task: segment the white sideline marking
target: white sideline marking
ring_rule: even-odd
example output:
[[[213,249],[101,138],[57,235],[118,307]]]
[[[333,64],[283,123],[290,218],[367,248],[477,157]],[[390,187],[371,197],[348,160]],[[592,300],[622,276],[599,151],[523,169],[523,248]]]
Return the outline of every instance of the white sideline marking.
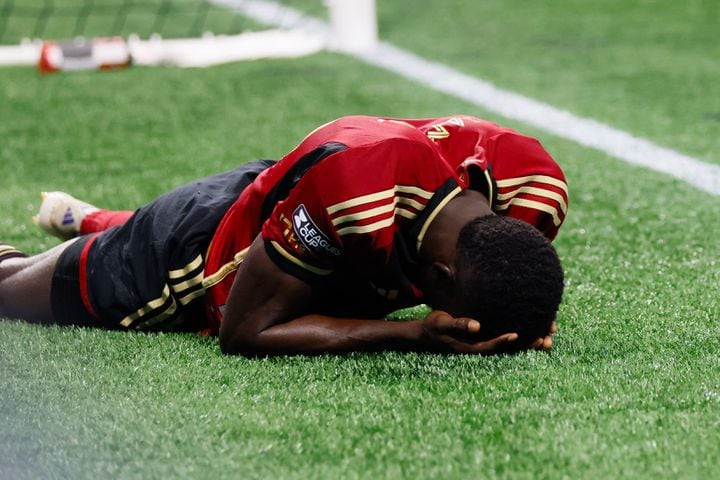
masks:
[[[372,65],[381,67],[436,90],[459,98],[506,117],[523,122],[558,136],[595,149],[627,162],[670,175],[714,195],[720,195],[720,165],[709,164],[679,152],[666,148],[589,118],[579,117],[569,112],[515,93],[497,87],[490,83],[462,73],[445,65],[427,60],[385,42],[381,42],[372,51],[346,53]],[[268,0],[211,0],[216,4],[232,9],[262,23],[283,28],[308,29],[325,36],[331,42],[331,33],[329,25],[320,20],[303,14],[296,10]]]

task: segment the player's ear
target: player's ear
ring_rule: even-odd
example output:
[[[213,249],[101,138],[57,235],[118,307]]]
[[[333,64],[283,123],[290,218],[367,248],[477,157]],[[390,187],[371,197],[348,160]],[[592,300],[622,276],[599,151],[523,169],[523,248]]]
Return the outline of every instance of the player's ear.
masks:
[[[454,269],[450,266],[444,263],[440,262],[433,262],[432,266],[431,264],[430,274],[434,284],[438,286],[443,286],[450,285],[454,284],[455,280],[455,274]]]
[[[454,297],[456,282],[456,276],[454,268],[451,266],[441,262],[433,262],[429,270],[430,283],[434,296],[439,298],[437,299],[445,304]]]

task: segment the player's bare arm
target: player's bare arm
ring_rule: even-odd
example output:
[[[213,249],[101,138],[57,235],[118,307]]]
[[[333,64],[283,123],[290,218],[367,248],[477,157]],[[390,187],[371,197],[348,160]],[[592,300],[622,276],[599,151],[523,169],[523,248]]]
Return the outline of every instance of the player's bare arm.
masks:
[[[310,285],[280,270],[266,254],[262,241],[259,237],[251,248],[235,279],[228,301],[227,308],[220,331],[220,343],[223,353],[253,355],[335,353],[355,351],[391,350],[414,351],[434,351],[452,353],[487,354],[497,352],[517,338],[512,332],[489,340],[480,341],[481,326],[478,321],[466,318],[454,318],[445,312],[433,311],[424,319],[405,322],[396,322],[360,319],[340,318],[311,313],[310,309],[319,294]]]
[[[180,186],[134,211],[102,210],[59,191],[44,195],[37,221],[42,228],[61,239],[80,238],[30,259],[14,247],[0,244],[0,315],[46,323],[140,330],[186,330],[220,335],[222,350],[230,354],[264,355],[388,349],[480,353],[527,348],[550,349],[556,326],[554,320],[563,290],[563,270],[551,243],[567,210],[567,190],[561,170],[536,141],[490,123],[467,117],[403,122],[361,116],[341,118],[315,131],[280,161],[257,161]],[[414,322],[392,322],[363,319],[420,303],[428,304],[435,311]],[[532,185],[533,199],[514,198],[531,190],[519,186],[540,175],[542,187]],[[334,278],[335,295],[317,287]],[[440,127],[449,134],[440,141],[431,133]]]
[[[456,268],[456,245],[459,232],[468,221],[478,216],[493,215],[487,203],[478,192],[465,192],[454,199],[439,213],[427,232],[422,254],[423,288],[429,292],[428,299],[433,306],[442,310],[432,311],[426,318],[408,322],[393,322],[331,317],[315,313],[312,307],[322,304],[322,292],[301,280],[282,271],[267,254],[261,236],[255,240],[238,272],[231,290],[220,331],[221,347],[225,353],[252,355],[312,353],[386,349],[477,354],[489,354],[507,349],[519,336],[513,332],[505,330],[489,340],[482,328],[482,318],[472,319],[461,315],[467,308],[468,295],[459,292],[458,287],[463,273]],[[549,330],[546,338],[538,338],[530,346],[536,348],[550,348],[552,344]]]

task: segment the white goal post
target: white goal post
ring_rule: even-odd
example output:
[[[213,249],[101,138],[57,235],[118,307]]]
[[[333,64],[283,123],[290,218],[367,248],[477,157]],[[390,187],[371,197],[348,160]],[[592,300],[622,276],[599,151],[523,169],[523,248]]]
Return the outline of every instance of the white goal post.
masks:
[[[228,15],[250,14],[254,20],[281,27],[265,30],[244,32],[230,35],[206,32],[195,38],[164,38],[155,33],[144,38],[132,34],[126,38],[116,37],[114,32],[109,32],[106,38],[25,38],[17,45],[0,45],[0,66],[38,65],[44,71],[114,67],[131,63],[141,65],[171,65],[183,67],[204,67],[230,62],[263,58],[294,57],[311,54],[326,49],[357,52],[370,50],[377,45],[378,39],[375,0],[324,0],[324,6],[328,9],[329,25],[303,21],[302,14],[280,3],[267,0],[210,0],[207,4],[228,9]]]

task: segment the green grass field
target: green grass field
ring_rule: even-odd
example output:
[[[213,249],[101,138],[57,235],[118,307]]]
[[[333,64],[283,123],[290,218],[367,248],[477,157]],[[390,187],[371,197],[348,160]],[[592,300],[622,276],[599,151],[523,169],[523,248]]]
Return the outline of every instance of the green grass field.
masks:
[[[177,184],[257,158],[279,158],[315,126],[342,115],[357,113],[413,117],[469,113],[507,124],[539,138],[565,169],[571,193],[570,212],[555,244],[566,268],[566,291],[553,353],[527,352],[514,357],[473,357],[391,353],[250,360],[221,355],[216,341],[191,335],[124,333],[29,325],[0,319],[0,478],[137,478],[716,478],[720,461],[720,200],[672,178],[622,163],[603,154],[494,115],[337,54],[325,53],[302,59],[248,62],[201,70],[133,68],[111,73],[84,72],[41,77],[31,68],[0,69],[0,239],[35,254],[57,243],[31,225],[41,190],[61,189],[108,208],[134,208]],[[720,163],[720,96],[717,35],[711,24],[719,11],[715,1],[587,2],[564,0],[551,3],[456,0],[442,3],[396,0],[379,3],[381,36],[405,48],[582,115],[590,116],[710,162]]]

